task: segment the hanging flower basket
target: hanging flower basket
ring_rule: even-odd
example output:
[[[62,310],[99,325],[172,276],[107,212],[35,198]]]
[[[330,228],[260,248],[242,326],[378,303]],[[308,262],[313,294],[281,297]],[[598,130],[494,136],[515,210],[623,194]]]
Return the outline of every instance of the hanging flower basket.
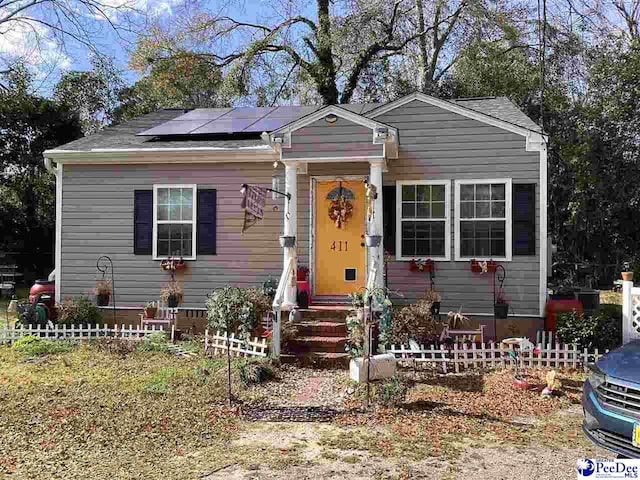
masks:
[[[475,260],[471,260],[471,271],[475,273],[491,273],[495,272],[497,267],[497,263],[493,260],[483,261],[477,260],[473,259]]]
[[[432,272],[434,269],[434,262],[430,259],[412,259],[409,264],[409,270],[412,272]]]

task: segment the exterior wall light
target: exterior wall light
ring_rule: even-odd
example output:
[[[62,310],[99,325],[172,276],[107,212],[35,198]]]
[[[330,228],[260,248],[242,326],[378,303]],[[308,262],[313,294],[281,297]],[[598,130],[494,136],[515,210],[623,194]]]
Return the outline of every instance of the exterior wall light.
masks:
[[[338,118],[335,114],[329,114],[325,117],[325,121],[330,124],[333,124],[337,122]]]

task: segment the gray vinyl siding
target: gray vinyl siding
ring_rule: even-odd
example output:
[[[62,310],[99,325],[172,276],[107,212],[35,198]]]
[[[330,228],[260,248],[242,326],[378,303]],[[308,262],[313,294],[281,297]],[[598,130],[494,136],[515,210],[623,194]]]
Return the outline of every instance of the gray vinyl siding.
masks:
[[[335,124],[329,124],[322,119],[297,130],[292,133],[291,148],[283,148],[283,159],[296,158],[303,158],[307,159],[333,157],[337,158],[352,157],[382,157],[384,147],[380,144],[373,145],[373,131],[369,128],[354,123],[339,117]]]
[[[282,210],[274,211],[270,200],[263,220],[241,235],[243,216],[240,207],[240,184],[246,183],[270,186],[273,169],[271,163],[188,165],[119,165],[113,166],[65,165],[63,171],[62,258],[61,297],[85,295],[95,287],[95,280],[101,276],[96,269],[96,260],[101,254],[112,257],[114,266],[117,306],[139,306],[144,302],[158,299],[160,289],[170,278],[149,255],[133,255],[133,224],[134,190],[152,189],[154,184],[197,184],[199,188],[215,188],[217,192],[217,255],[199,255],[196,261],[190,261],[187,270],[180,274],[185,290],[184,307],[203,307],[207,295],[212,289],[228,284],[243,286],[258,286],[271,274],[277,282],[282,268],[282,252],[278,241],[282,220]]]
[[[416,101],[415,101],[375,118],[400,130],[400,158],[388,161],[389,169],[383,176],[384,185],[395,185],[396,180],[450,180],[451,222],[451,261],[437,261],[435,283],[442,296],[442,311],[457,310],[473,313],[493,314],[493,275],[471,273],[469,262],[455,261],[455,250],[454,181],[466,179],[511,178],[513,183],[536,183],[536,256],[513,256],[511,262],[499,262],[506,268],[505,293],[511,304],[513,314],[539,316],[540,267],[539,182],[540,153],[525,151],[525,137]],[[408,272],[408,262],[393,260],[388,267],[389,288],[404,294],[404,301],[418,298],[429,286],[429,274]]]

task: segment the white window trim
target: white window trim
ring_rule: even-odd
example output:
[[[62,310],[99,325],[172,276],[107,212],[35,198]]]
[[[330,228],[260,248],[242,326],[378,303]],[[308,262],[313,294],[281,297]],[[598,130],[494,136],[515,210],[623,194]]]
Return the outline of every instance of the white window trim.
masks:
[[[191,188],[193,192],[193,196],[192,221],[172,221],[167,223],[176,224],[180,223],[185,224],[192,224],[192,255],[188,257],[183,257],[184,260],[196,260],[197,218],[197,184],[153,184],[153,244],[152,248],[153,260],[163,260],[169,258],[165,256],[159,257],[157,253],[157,227],[158,223],[157,214],[157,193],[158,189],[171,188],[180,188],[184,189]]]
[[[455,217],[455,261],[486,260],[512,261],[512,178],[505,178],[503,179],[483,179],[455,180],[455,187],[454,213]],[[461,244],[460,225],[462,220],[460,217],[460,186],[468,184],[505,184],[505,257],[462,257],[460,252],[461,248]]]
[[[449,261],[451,254],[451,216],[450,193],[450,180],[404,180],[396,182],[396,260],[401,261],[409,261],[415,259],[430,259],[436,261]],[[445,255],[437,257],[426,257],[402,256],[402,185],[443,185],[445,188],[445,194],[444,198],[445,204]],[[424,219],[424,221],[442,221],[442,219]],[[418,218],[417,221],[422,221]]]

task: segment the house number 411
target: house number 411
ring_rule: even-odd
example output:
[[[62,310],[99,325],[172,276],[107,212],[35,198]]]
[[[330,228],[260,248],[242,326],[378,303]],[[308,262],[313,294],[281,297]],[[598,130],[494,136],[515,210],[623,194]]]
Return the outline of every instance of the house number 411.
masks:
[[[333,241],[330,248],[332,251],[336,251],[341,252],[343,251],[347,252],[348,250],[348,241]]]

